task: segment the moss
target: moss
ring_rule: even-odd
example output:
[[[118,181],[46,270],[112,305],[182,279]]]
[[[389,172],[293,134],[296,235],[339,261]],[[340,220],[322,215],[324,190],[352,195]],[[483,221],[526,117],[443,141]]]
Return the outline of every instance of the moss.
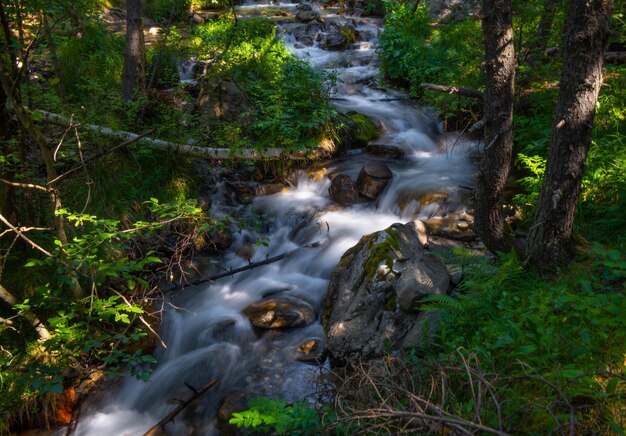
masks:
[[[348,116],[352,122],[352,138],[353,142],[356,147],[365,147],[369,142],[379,138],[380,133],[377,127],[371,119],[366,115],[354,112],[350,112]]]
[[[379,265],[384,261],[389,268],[393,267],[394,251],[401,249],[400,248],[400,239],[396,230],[390,228],[383,231],[389,236],[385,240],[377,244],[372,244],[371,241],[369,246],[370,250],[370,253],[365,263],[365,272],[367,278],[372,279],[375,275]]]
[[[397,296],[395,292],[391,292],[389,297],[384,306],[384,310],[387,311],[391,312],[395,312],[397,307],[398,302],[397,301]]]

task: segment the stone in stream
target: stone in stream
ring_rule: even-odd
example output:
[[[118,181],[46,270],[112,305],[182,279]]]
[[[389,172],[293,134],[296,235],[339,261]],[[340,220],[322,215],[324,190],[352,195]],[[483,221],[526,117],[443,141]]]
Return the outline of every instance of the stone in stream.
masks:
[[[364,148],[364,152],[371,155],[391,159],[400,159],[404,157],[405,153],[401,148],[393,145],[379,144],[369,144]]]
[[[362,168],[357,179],[356,184],[359,193],[364,196],[375,201],[385,188],[392,177],[392,172],[386,164],[380,161],[368,161]]]
[[[295,18],[297,22],[304,23],[308,23],[312,21],[316,21],[320,19],[320,14],[317,12],[310,10],[300,10],[302,11],[298,11]]]
[[[421,242],[425,240],[423,223],[416,221],[405,224],[395,224],[385,230],[364,236],[358,244],[345,253],[333,273],[324,299],[321,317],[330,356],[334,363],[344,363],[360,359],[372,359],[383,355],[389,343],[394,351],[426,344],[434,332],[439,315],[433,311],[419,312],[416,303],[426,295],[446,292],[449,281],[448,272],[443,262],[427,251]]]
[[[333,178],[329,191],[331,198],[341,205],[350,205],[358,202],[359,194],[356,186],[350,177],[343,174],[339,174]]]
[[[321,338],[311,338],[297,346],[294,358],[299,361],[307,363],[321,364],[326,360],[327,352],[324,342]]]
[[[243,312],[250,320],[254,326],[265,329],[271,329],[301,327],[308,325],[315,319],[315,312],[312,306],[308,303],[293,297],[284,296],[276,298],[268,298],[252,304],[246,307]]]

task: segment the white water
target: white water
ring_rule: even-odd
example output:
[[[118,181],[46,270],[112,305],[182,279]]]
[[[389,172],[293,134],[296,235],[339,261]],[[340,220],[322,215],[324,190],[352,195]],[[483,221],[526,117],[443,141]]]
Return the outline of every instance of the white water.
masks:
[[[120,388],[91,410],[84,411],[76,433],[82,435],[140,435],[177,406],[176,400],[190,397],[185,382],[199,388],[214,378],[220,383],[166,427],[170,434],[216,434],[214,418],[223,398],[233,390],[294,400],[301,399],[313,392],[315,368],[293,360],[295,346],[312,337],[324,337],[319,320],[307,327],[282,333],[261,335],[252,328],[242,309],[269,294],[282,293],[307,301],[318,311],[332,271],[345,251],[356,244],[362,235],[386,228],[393,223],[457,213],[464,211],[462,190],[459,185],[471,185],[473,169],[467,155],[471,145],[457,138],[441,135],[438,123],[428,112],[408,102],[403,94],[372,89],[370,85],[378,72],[375,63],[375,38],[343,52],[326,52],[316,47],[295,48],[296,42],[286,34],[285,39],[297,55],[309,59],[317,68],[334,67],[341,81],[336,101],[339,111],[355,110],[369,115],[381,123],[384,133],[377,143],[399,146],[407,153],[402,160],[387,162],[393,173],[393,180],[377,202],[338,209],[328,195],[329,179],[325,177],[316,182],[303,176],[289,191],[255,199],[253,215],[262,219],[266,230],[259,234],[237,234],[233,249],[220,262],[221,266],[236,268],[246,263],[234,254],[247,238],[269,237],[269,247],[258,247],[251,261],[258,261],[316,241],[327,241],[322,247],[302,249],[281,261],[236,275],[209,285],[187,289],[169,298],[160,332],[168,349],[159,348],[155,353],[158,363],[148,383],[127,379]],[[351,157],[329,164],[329,173],[345,173],[355,179],[363,163],[372,157],[358,153]],[[422,206],[417,199],[422,192],[449,192],[447,203]],[[358,20],[357,29],[372,35],[379,35],[379,23],[373,20]],[[214,203],[214,214],[224,209]]]

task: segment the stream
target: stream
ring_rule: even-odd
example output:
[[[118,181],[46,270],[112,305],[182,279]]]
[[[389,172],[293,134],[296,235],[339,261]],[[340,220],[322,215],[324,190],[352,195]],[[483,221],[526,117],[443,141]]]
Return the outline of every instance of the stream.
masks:
[[[439,121],[432,110],[418,106],[402,93],[378,88],[376,43],[383,26],[380,19],[341,16],[331,9],[319,11],[326,22],[350,23],[363,39],[341,51],[322,50],[317,42],[308,47],[295,37],[298,26],[291,24],[282,26],[283,39],[296,55],[309,61],[313,66],[336,71],[339,84],[333,99],[340,112],[358,111],[369,116],[381,125],[383,134],[375,143],[396,146],[404,151],[404,157],[396,160],[372,156],[360,150],[351,150],[351,154],[326,163],[324,177],[309,178],[303,173],[288,190],[273,195],[257,197],[246,213],[257,225],[235,234],[233,246],[218,262],[222,267],[235,269],[247,263],[237,255],[237,249],[262,237],[269,244],[257,247],[250,261],[258,261],[320,241],[322,245],[311,248],[303,248],[280,261],[168,296],[160,334],[168,348],[159,347],[154,353],[158,363],[148,383],[128,378],[101,401],[84,409],[77,430],[78,435],[141,435],[191,394],[185,383],[200,388],[215,378],[220,382],[166,426],[169,434],[219,434],[216,416],[224,399],[240,393],[250,396],[268,396],[292,401],[304,399],[314,394],[318,388],[315,381],[320,368],[294,359],[297,346],[308,339],[325,337],[319,319],[322,299],[332,272],[342,255],[364,235],[383,229],[397,222],[431,218],[453,219],[464,216],[467,205],[474,167],[469,156],[478,146],[455,134],[443,133]],[[317,320],[305,327],[262,333],[255,329],[241,310],[267,296],[277,294],[286,295],[306,302],[314,308]],[[384,160],[394,174],[392,180],[376,201],[341,208],[329,197],[330,175],[346,174],[354,180],[367,160]],[[223,205],[224,186],[218,185],[214,193],[211,213],[217,216],[230,213],[229,207]],[[239,6],[240,16],[261,8],[295,9],[297,4]],[[438,202],[424,200],[435,192]]]

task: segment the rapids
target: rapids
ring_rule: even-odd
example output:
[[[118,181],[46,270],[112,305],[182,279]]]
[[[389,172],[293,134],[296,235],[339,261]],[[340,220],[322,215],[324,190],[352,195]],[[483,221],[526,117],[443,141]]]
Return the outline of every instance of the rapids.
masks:
[[[324,337],[319,318],[321,303],[331,274],[343,253],[365,235],[385,228],[394,223],[437,216],[458,216],[464,212],[468,195],[461,186],[471,185],[474,169],[468,155],[477,146],[456,135],[443,133],[432,110],[417,106],[401,93],[377,88],[376,42],[383,25],[378,19],[339,16],[328,10],[321,10],[327,20],[352,21],[356,29],[369,38],[342,51],[326,51],[316,46],[304,47],[286,30],[282,36],[295,53],[317,67],[335,70],[340,84],[333,98],[340,112],[357,111],[368,115],[382,124],[383,135],[376,143],[396,145],[406,151],[403,159],[386,161],[393,173],[393,180],[376,202],[338,208],[328,195],[329,177],[323,177],[316,181],[303,175],[288,191],[255,199],[252,210],[264,221],[258,233],[237,233],[232,249],[220,261],[221,266],[236,268],[246,263],[235,252],[247,239],[268,238],[269,246],[259,246],[251,260],[257,261],[318,241],[326,242],[318,248],[304,248],[283,260],[205,285],[169,295],[160,334],[167,346],[154,352],[158,363],[148,383],[128,378],[105,399],[83,411],[77,431],[81,435],[141,435],[176,406],[176,399],[189,398],[185,382],[199,388],[214,378],[220,381],[217,385],[167,427],[170,434],[218,434],[215,417],[222,401],[232,390],[293,400],[303,399],[316,392],[315,377],[320,368],[295,361],[292,356],[296,345],[311,337]],[[254,330],[241,309],[276,291],[305,300],[315,308],[319,320],[308,326],[278,334],[272,332],[261,335]],[[358,152],[328,163],[328,174],[345,173],[355,179],[364,162],[374,157]],[[421,193],[448,192],[447,202],[423,206],[419,200]],[[243,15],[259,7],[295,8],[296,4],[266,5],[253,4],[241,7],[238,12]],[[228,212],[219,202],[222,194],[219,188],[214,195],[212,214]]]

